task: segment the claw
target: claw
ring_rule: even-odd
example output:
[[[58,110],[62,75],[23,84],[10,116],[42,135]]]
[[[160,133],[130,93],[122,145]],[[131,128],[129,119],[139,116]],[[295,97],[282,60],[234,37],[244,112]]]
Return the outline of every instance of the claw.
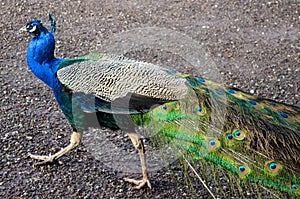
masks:
[[[133,187],[135,188],[133,189],[137,189],[137,190],[142,188],[143,187],[147,184],[147,186],[151,189],[152,189],[151,184],[149,180],[150,179],[135,180],[136,179],[125,178],[124,180],[127,182],[132,183],[138,186]]]

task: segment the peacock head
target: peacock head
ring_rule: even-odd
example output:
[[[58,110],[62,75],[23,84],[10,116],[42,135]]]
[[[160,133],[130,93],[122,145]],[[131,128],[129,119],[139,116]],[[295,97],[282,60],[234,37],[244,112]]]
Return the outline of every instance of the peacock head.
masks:
[[[26,28],[25,26],[27,32],[35,37],[36,37],[40,36],[41,32],[45,32],[43,31],[48,30],[44,27],[43,27],[42,23],[38,20],[34,20],[32,21],[28,23],[27,22]]]
[[[35,37],[37,37],[41,35],[41,33],[47,33],[48,31],[39,20],[34,20],[32,21],[27,23],[27,25],[23,28],[21,30],[27,31],[27,32]],[[51,32],[53,35],[56,29],[56,24],[54,19],[52,15],[50,13],[49,16],[49,20],[50,18],[52,28],[52,32]]]

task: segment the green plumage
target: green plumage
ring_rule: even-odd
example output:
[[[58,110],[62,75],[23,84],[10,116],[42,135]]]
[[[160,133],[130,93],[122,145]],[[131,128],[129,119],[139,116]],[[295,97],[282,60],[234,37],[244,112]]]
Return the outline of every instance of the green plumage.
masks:
[[[222,167],[236,175],[241,179],[259,184],[263,186],[287,192],[294,195],[300,195],[299,187],[300,179],[300,137],[299,108],[282,104],[269,100],[261,99],[231,88],[227,88],[207,80],[187,76],[186,78],[193,97],[187,95],[185,100],[168,103],[156,108],[149,113],[151,122],[145,127],[152,129],[153,133],[157,131],[161,134],[160,138],[173,145],[187,152],[188,155],[194,159],[204,159]],[[216,118],[225,117],[219,120],[223,124],[220,129],[210,125],[214,117]],[[221,110],[225,112],[218,112]]]

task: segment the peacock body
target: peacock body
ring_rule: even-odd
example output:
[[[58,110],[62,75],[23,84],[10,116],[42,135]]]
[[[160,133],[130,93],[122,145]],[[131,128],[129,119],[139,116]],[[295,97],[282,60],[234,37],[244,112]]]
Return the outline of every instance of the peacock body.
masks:
[[[166,69],[156,65],[133,60],[120,56],[101,54],[91,55],[75,58],[58,59],[54,57],[55,41],[53,35],[55,28],[55,21],[50,14],[52,25],[52,32],[48,31],[38,20],[27,23],[26,30],[34,36],[28,47],[27,61],[32,72],[52,89],[59,105],[74,130],[76,136],[72,136],[70,145],[53,156],[31,156],[46,161],[53,161],[78,145],[81,137],[81,132],[92,126],[104,126],[113,129],[121,129],[128,133],[134,144],[139,151],[142,163],[143,175],[142,182],[127,180],[136,184],[139,188],[147,184],[151,187],[147,174],[143,147],[138,139],[133,139],[137,127],[146,129],[156,143],[166,143],[170,144],[183,153],[185,157],[195,160],[205,160],[225,169],[233,175],[244,181],[248,181],[268,188],[286,192],[292,195],[300,196],[300,107],[293,106],[253,96],[234,88],[229,87],[204,79]]]

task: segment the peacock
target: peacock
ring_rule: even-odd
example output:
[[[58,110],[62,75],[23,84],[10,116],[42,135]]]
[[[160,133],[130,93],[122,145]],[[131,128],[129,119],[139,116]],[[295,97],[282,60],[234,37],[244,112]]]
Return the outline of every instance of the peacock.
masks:
[[[29,154],[31,158],[39,160],[43,163],[51,162],[56,160],[79,145],[84,131],[91,127],[107,127],[114,130],[120,129],[128,135],[139,155],[142,169],[142,180],[125,178],[125,181],[135,184],[136,190],[146,186],[152,187],[148,176],[144,145],[138,133],[139,129],[143,129],[150,134],[157,147],[162,146],[167,143],[171,144],[173,149],[180,152],[190,166],[189,160],[202,160],[222,168],[232,175],[243,181],[296,196],[300,196],[300,108],[271,100],[260,98],[231,87],[220,84],[201,77],[197,77],[172,70],[153,64],[134,60],[121,56],[106,54],[92,54],[74,58],[58,58],[54,57],[55,43],[54,35],[56,28],[56,24],[53,15],[49,14],[52,30],[48,31],[39,20],[34,20],[28,23],[24,29],[33,37],[28,47],[27,56],[28,66],[35,75],[52,89],[57,102],[73,129],[69,145],[52,155],[46,156]]]

